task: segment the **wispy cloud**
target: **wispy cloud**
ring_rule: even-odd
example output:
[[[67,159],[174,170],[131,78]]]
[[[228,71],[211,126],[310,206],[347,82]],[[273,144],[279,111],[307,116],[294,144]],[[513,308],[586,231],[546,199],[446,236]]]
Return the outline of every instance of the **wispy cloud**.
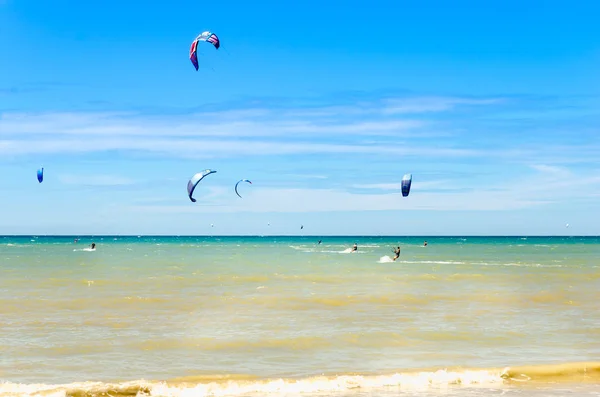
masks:
[[[287,176],[296,178],[315,179],[326,179],[329,177],[325,175],[313,174],[297,174],[293,173],[295,174],[285,174],[282,176]]]
[[[287,213],[351,211],[397,211],[408,210],[466,211],[511,210],[531,207],[549,203],[551,200],[535,198],[517,198],[506,192],[488,191],[457,193],[434,194],[430,193],[413,194],[414,198],[405,198],[399,193],[375,194],[354,194],[346,191],[326,189],[263,189],[245,198],[244,203],[225,205],[217,210],[209,210],[191,205],[167,205],[163,206],[151,205],[133,206],[131,210],[165,213],[189,213],[213,211],[224,212],[283,212]]]
[[[159,114],[120,112],[0,113],[0,152],[12,155],[78,153],[117,151],[146,152],[162,155],[204,158],[237,155],[275,155],[320,153],[373,154],[411,156],[465,157],[486,155],[471,147],[460,147],[455,143],[453,134],[428,120],[409,118],[407,113],[420,113],[425,106],[432,110],[445,110],[459,103],[471,103],[475,100],[455,98],[413,99],[404,98],[401,103],[405,108],[402,115],[385,115],[389,106],[398,104],[388,99],[338,106],[327,104],[312,108],[313,116],[302,116],[303,108],[270,109],[258,107]],[[484,99],[475,103],[486,103]],[[432,139],[436,145],[429,144]]]
[[[544,174],[559,177],[564,177],[572,175],[572,174],[567,168],[558,166],[554,166],[542,164],[532,164],[530,167]]]
[[[59,174],[57,177],[60,182],[67,185],[90,186],[120,186],[131,185],[137,182],[133,179],[116,175],[96,175],[98,174],[86,175]]]
[[[401,188],[401,184],[399,183],[376,183],[372,184],[355,184],[350,187],[358,189],[379,190],[400,190]]]
[[[407,198],[399,192],[356,194],[344,189],[255,188],[244,195],[244,200],[232,199],[227,189],[222,190],[223,195],[213,194],[203,199],[208,203],[220,202],[223,207],[208,210],[188,203],[177,205],[137,205],[130,209],[137,211],[148,211],[164,213],[188,213],[212,211],[223,212],[289,212],[376,211],[427,210],[444,211],[502,211],[538,207],[589,195],[597,195],[600,191],[600,176],[586,174],[569,180],[553,180],[537,177],[514,180],[509,178],[501,183],[495,183],[482,186],[472,186],[456,191],[441,189],[433,191],[426,190],[422,191],[416,185]],[[396,184],[373,184],[364,186],[394,190]],[[444,185],[443,181],[436,181],[429,186]]]
[[[269,156],[327,155],[356,160],[360,157],[366,168],[384,160],[405,163],[401,168],[419,171],[433,170],[425,163],[435,164],[452,160],[453,170],[466,172],[465,168],[458,170],[457,161],[531,166],[544,167],[595,162],[600,155],[600,141],[593,137],[584,143],[579,142],[572,131],[549,140],[545,136],[514,129],[488,132],[488,118],[481,115],[500,114],[510,99],[498,98],[424,97],[386,98],[357,100],[353,103],[317,103],[269,108],[265,103],[250,103],[247,107],[225,108],[213,107],[207,110],[201,110],[154,113],[126,111],[37,113],[7,112],[0,114],[0,153],[5,160],[30,155],[74,155],[117,152],[121,155],[142,155],[158,158],[182,159],[255,158]],[[449,117],[459,108],[471,112],[456,118]],[[481,167],[471,167],[470,174],[483,172]],[[444,186],[447,191],[457,186]],[[548,106],[546,99],[541,106]]]
[[[500,103],[504,100],[500,98],[485,98],[481,99],[471,98],[445,97],[423,97],[419,98],[390,99],[385,101],[385,106],[380,110],[385,114],[390,114],[438,112],[446,111],[461,105],[487,105]]]
[[[596,186],[596,180],[590,174],[585,180],[564,166],[596,161],[600,155],[600,142],[595,139],[582,144],[571,134],[549,141],[544,136],[512,130],[508,139],[500,133],[487,133],[486,117],[473,117],[502,111],[508,100],[502,98],[406,97],[358,100],[353,103],[323,103],[269,108],[264,104],[250,104],[246,107],[157,113],[131,112],[4,113],[0,115],[0,152],[3,158],[31,155],[48,156],[76,155],[98,153],[117,153],[122,156],[143,154],[148,157],[174,160],[201,159],[233,159],[241,161],[271,158],[275,160],[263,169],[275,170],[275,177],[268,180],[271,188],[285,176],[277,173],[282,161],[287,161],[286,174],[297,180],[286,187],[307,187],[296,179],[312,179],[310,187],[340,187],[340,190],[294,191],[296,199],[311,201],[313,193],[356,204],[355,210],[362,208],[358,203],[373,203],[365,207],[399,208],[394,194],[399,194],[401,174],[409,171],[414,173],[413,189],[420,190],[419,208],[459,208],[458,197],[472,208],[487,208],[503,200],[517,206],[552,202],[557,197],[546,193],[561,186],[590,186]],[[115,186],[128,184],[132,180],[106,176],[79,179],[73,175],[61,178],[63,183]],[[450,115],[458,109],[472,112],[454,119],[432,117],[433,113]],[[519,195],[507,197],[502,181],[520,189]],[[293,199],[280,185],[278,202]],[[448,178],[443,180],[426,180],[427,173]],[[506,174],[514,172],[512,179],[508,182]],[[400,200],[402,207],[413,201]],[[528,199],[522,198],[523,192],[531,193]],[[351,204],[335,204],[339,209]],[[275,209],[284,204],[273,203]],[[479,125],[472,121],[479,118]],[[519,182],[515,185],[514,174]]]
[[[510,99],[442,97],[389,98],[317,103],[273,106],[258,102],[245,106],[155,112],[144,110],[137,111],[0,113],[0,164],[7,165],[10,161],[15,172],[7,172],[11,185],[26,191],[34,186],[58,197],[66,190],[83,192],[95,201],[95,208],[108,214],[121,214],[128,219],[144,219],[151,223],[170,218],[169,214],[203,213],[223,219],[240,215],[261,218],[263,213],[297,214],[332,212],[395,211],[505,211],[525,209],[552,209],[557,212],[581,203],[588,205],[600,195],[600,135],[589,134],[582,140],[576,129],[551,129],[556,121],[520,124]],[[192,173],[205,168],[217,169],[218,173],[201,185],[196,193],[197,203],[190,202],[184,189]],[[410,197],[402,197],[400,183],[403,173],[414,174]],[[232,191],[235,181],[247,177],[254,182],[244,190],[242,200]],[[48,179],[40,186],[35,179],[35,170],[40,162],[48,168]],[[60,168],[72,159],[83,168]],[[528,112],[536,107],[529,101]],[[20,224],[16,214],[12,223]]]
[[[187,137],[258,137],[283,136],[293,134],[298,137],[308,134],[329,135],[349,134],[356,135],[366,134],[371,135],[375,134],[412,136],[416,133],[408,133],[423,126],[425,122],[413,120],[391,120],[353,121],[349,122],[341,120],[331,121],[307,121],[299,119],[283,118],[272,111],[272,118],[267,120],[254,120],[250,117],[242,119],[238,113],[235,117],[216,116],[209,114],[199,114],[168,116],[148,116],[129,113],[45,113],[38,114],[18,113],[3,114],[0,120],[0,134],[7,136],[23,134],[40,135],[114,136]]]
[[[127,139],[111,138],[103,139],[95,138],[82,140],[76,139],[48,140],[10,140],[0,141],[0,148],[4,153],[14,155],[37,154],[52,154],[69,153],[73,154],[114,151],[141,151],[184,158],[204,158],[279,155],[310,154],[368,154],[412,156],[459,157],[475,157],[486,156],[485,152],[474,150],[416,146],[403,146],[397,147],[386,145],[342,144],[299,142],[237,140],[233,141],[203,140]]]
[[[466,190],[462,186],[464,185],[455,180],[430,180],[428,181],[413,181],[411,186],[415,186],[419,191],[446,191],[459,189]],[[396,183],[382,183],[360,184],[354,184],[349,187],[355,189],[373,190],[396,191],[401,191],[401,182]]]

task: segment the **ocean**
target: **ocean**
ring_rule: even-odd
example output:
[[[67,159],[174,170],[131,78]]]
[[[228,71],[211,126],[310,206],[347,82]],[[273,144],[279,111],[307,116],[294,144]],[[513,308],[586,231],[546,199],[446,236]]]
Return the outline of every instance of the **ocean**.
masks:
[[[0,236],[0,396],[439,396],[527,396],[600,395],[600,237],[223,237],[85,236],[77,237]],[[401,246],[399,260],[391,261],[393,247]],[[355,242],[359,246],[356,253],[348,252]]]

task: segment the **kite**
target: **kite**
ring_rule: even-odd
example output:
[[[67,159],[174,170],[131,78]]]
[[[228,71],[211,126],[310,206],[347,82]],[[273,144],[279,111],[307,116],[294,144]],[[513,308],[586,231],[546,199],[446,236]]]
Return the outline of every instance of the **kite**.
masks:
[[[197,71],[199,69],[197,53],[198,47],[198,43],[201,41],[207,42],[211,44],[218,50],[220,46],[220,41],[218,37],[213,33],[209,31],[205,31],[196,37],[192,43],[190,49],[190,59],[196,70]]]
[[[412,180],[412,174],[405,174],[402,179],[401,184],[401,189],[403,197],[407,197],[409,194],[411,186]]]
[[[192,177],[188,182],[187,188],[188,194],[189,197],[192,202],[196,202],[196,199],[193,198],[192,195],[196,187],[201,180],[208,175],[213,174],[211,173],[216,173],[216,171],[208,169],[206,170],[198,173],[193,176]]]
[[[243,197],[238,193],[237,187],[238,188],[239,183],[244,182],[246,182],[252,184],[252,182],[250,180],[246,179],[241,179],[243,180],[238,181],[235,186],[235,191],[237,195],[241,198]]]

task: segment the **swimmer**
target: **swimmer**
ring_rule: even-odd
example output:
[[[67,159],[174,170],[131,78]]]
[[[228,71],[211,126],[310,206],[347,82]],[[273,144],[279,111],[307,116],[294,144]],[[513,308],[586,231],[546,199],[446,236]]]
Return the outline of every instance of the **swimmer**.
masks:
[[[94,243],[91,244],[91,249],[94,250],[95,250],[96,244]]]
[[[357,249],[357,244],[355,243],[352,249],[352,252],[356,252],[358,248]]]
[[[424,243],[424,246],[427,246],[428,244],[426,240]]]

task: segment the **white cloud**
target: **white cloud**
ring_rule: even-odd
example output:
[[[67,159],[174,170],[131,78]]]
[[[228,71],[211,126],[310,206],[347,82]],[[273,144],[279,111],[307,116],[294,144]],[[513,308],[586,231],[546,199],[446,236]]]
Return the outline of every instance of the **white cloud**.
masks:
[[[360,122],[343,124],[335,123],[323,124],[319,125],[315,123],[298,123],[294,125],[282,126],[282,132],[306,132],[330,134],[336,133],[349,134],[367,134],[369,135],[383,132],[387,134],[393,133],[397,135],[402,132],[423,126],[424,122],[409,120],[394,120],[390,121],[382,121]],[[409,136],[405,134],[403,136]]]
[[[225,204],[217,209],[184,204],[180,205],[155,206],[151,205],[135,206],[130,209],[137,211],[159,213],[232,212],[280,212],[293,213],[297,212],[368,211],[423,210],[450,211],[467,211],[510,210],[530,207],[548,203],[545,199],[517,198],[506,192],[484,191],[473,193],[448,193],[440,194],[424,193],[420,194],[414,193],[405,198],[399,193],[377,194],[354,194],[340,190],[324,189],[265,189],[244,197],[244,202],[237,205]]]
[[[121,176],[113,175],[83,175],[59,174],[57,177],[60,182],[67,185],[92,186],[122,186],[136,184],[135,180]]]
[[[451,180],[416,181],[413,180],[411,187],[421,190],[455,190],[459,187],[463,185]],[[350,186],[355,189],[376,190],[392,190],[401,191],[401,183],[399,182],[397,183],[383,183],[361,184],[356,184]]]
[[[334,154],[365,154],[417,156],[456,157],[473,157],[484,156],[488,154],[476,150],[433,147],[348,144],[272,141],[243,140],[227,141],[220,140],[158,139],[154,138],[140,139],[111,137],[102,139],[102,138],[42,140],[30,139],[26,141],[22,140],[8,140],[0,141],[0,151],[7,154],[16,155],[50,153],[54,154],[69,153],[88,153],[120,150],[127,151],[142,151],[188,158],[202,158],[252,156],[329,153]]]
[[[298,174],[292,173],[290,174],[282,174],[285,176],[297,178],[314,179],[326,179],[329,177],[325,175],[313,174]]]
[[[529,141],[527,146],[520,145],[518,141],[512,140],[486,145],[486,134],[479,134],[477,140],[470,139],[469,131],[459,126],[437,123],[433,120],[406,118],[407,114],[448,111],[460,106],[486,106],[502,103],[502,98],[418,97],[365,101],[358,101],[353,105],[328,104],[306,108],[271,109],[253,106],[243,109],[214,110],[182,114],[149,115],[132,112],[120,112],[6,113],[0,114],[0,153],[4,158],[40,154],[80,154],[113,151],[144,153],[157,157],[186,158],[217,158],[320,154],[367,155],[374,159],[397,156],[398,161],[412,161],[408,157],[439,159],[476,158],[489,161],[493,159],[517,162],[528,159],[538,171],[556,164],[595,161],[600,153],[600,147],[592,142],[585,146],[553,145]]]
[[[401,209],[413,202],[421,208],[497,208],[536,205],[562,199],[555,193],[562,189],[563,197],[572,194],[569,189],[585,190],[591,195],[597,193],[589,188],[598,185],[593,175],[583,178],[556,164],[596,161],[600,153],[600,146],[594,142],[584,145],[549,143],[541,136],[529,136],[526,145],[511,139],[490,143],[485,133],[468,131],[460,125],[436,123],[434,119],[407,118],[405,114],[448,111],[463,105],[483,107],[500,103],[502,99],[481,99],[446,97],[426,97],[365,101],[343,106],[332,104],[310,108],[271,109],[255,107],[183,114],[148,115],[131,112],[4,113],[0,115],[0,161],[8,156],[85,154],[120,151],[126,154],[146,154],[152,157],[167,157],[175,160],[229,158],[245,160],[258,157],[319,154],[333,169],[322,168],[312,160],[311,166],[303,169],[316,174],[295,177],[325,179],[329,173],[333,182],[327,186],[338,186],[347,168],[357,172],[360,160],[370,170],[382,169],[385,174],[393,167],[402,174],[403,169],[449,170],[448,175],[458,180],[422,181],[416,173],[412,192],[421,190],[418,201],[397,200],[395,196],[376,194],[353,194],[338,190],[315,191],[294,191],[293,195],[282,190],[270,191],[271,195],[263,199],[268,203],[270,197],[279,197],[273,208],[283,208],[286,200],[310,202],[315,199],[314,209],[351,207],[355,211],[365,208]],[[352,188],[382,190],[400,195],[399,179],[382,180],[380,175],[362,179],[363,175],[358,175]],[[129,184],[130,180],[113,176],[80,177],[66,174],[62,179],[63,183],[111,186]],[[465,172],[487,170],[495,186],[477,185],[451,174],[459,168]],[[526,173],[502,184],[498,178],[505,164],[516,167],[525,165],[539,174],[531,176]],[[329,197],[336,205],[318,204],[313,194]],[[253,204],[252,211],[262,210],[265,205]],[[272,163],[267,168],[276,171],[278,163]],[[505,191],[508,184],[513,189],[510,194]],[[287,173],[295,171],[287,163]],[[470,189],[461,193],[458,189]],[[302,160],[297,157],[288,161]]]
[[[228,189],[222,189],[222,196],[217,193],[199,199],[199,203],[219,203],[223,206],[216,208],[207,208],[182,201],[182,205],[152,205],[132,206],[132,210],[136,211],[160,213],[233,212],[281,212],[290,213],[352,211],[408,211],[423,210],[446,211],[502,211],[531,208],[595,196],[600,193],[600,176],[591,173],[564,179],[548,178],[544,175],[515,178],[509,176],[502,180],[494,180],[489,185],[481,185],[476,182],[471,182],[471,186],[463,185],[463,191],[449,190],[453,182],[449,180],[429,181],[412,187],[409,197],[403,197],[399,191],[399,185],[394,183],[351,185],[352,189],[358,186],[376,189],[398,190],[395,192],[358,194],[340,189],[266,188],[255,188],[245,194],[243,200],[233,199]]]
[[[266,137],[289,136],[303,137],[307,134],[328,135],[370,135],[375,134],[413,136],[412,131],[425,125],[423,121],[409,120],[386,120],[321,122],[296,119],[283,119],[273,112],[270,119],[264,120],[243,119],[239,120],[209,118],[196,115],[162,116],[164,117],[108,113],[104,114],[84,113],[80,114],[58,113],[56,114],[4,114],[0,122],[0,136],[19,136],[23,134],[40,135],[111,136],[190,137]],[[435,136],[439,135],[421,131],[421,136]]]
[[[352,188],[361,189],[365,189],[386,190],[401,190],[401,184],[399,183],[375,183],[371,184],[355,184],[351,186]]]
[[[382,109],[382,113],[387,114],[415,113],[434,112],[439,112],[449,110],[459,105],[487,105],[500,103],[502,99],[477,99],[463,98],[441,97],[425,97],[421,98],[392,99],[385,102],[385,105]]]
[[[327,105],[307,110],[302,108],[278,109],[254,108],[175,114],[151,115],[132,112],[43,112],[39,113],[9,112],[0,114],[0,152],[15,155],[42,153],[75,153],[117,150],[147,151],[157,153],[190,152],[191,138],[203,138],[192,143],[197,147],[192,155],[215,156],[219,152],[242,151],[263,151],[267,154],[308,153],[382,153],[451,156],[473,156],[473,151],[465,148],[445,147],[443,139],[452,137],[447,131],[436,128],[427,121],[395,116],[382,116],[381,111],[400,104],[418,113],[424,106],[432,110],[443,110],[458,103],[482,103],[486,101],[455,98],[417,98],[389,101],[382,107],[381,101],[359,102],[352,106]],[[369,140],[374,145],[366,146],[351,140]],[[425,141],[436,137],[434,148]],[[400,148],[400,137],[408,142]],[[333,144],[327,139],[344,143]],[[390,143],[397,147],[389,149]],[[249,142],[239,142],[242,138]]]
[[[547,174],[553,176],[560,177],[564,177],[572,175],[570,171],[564,167],[554,166],[543,164],[531,164],[530,167],[544,174]]]
[[[292,110],[284,113],[287,114],[302,117],[329,117],[337,115],[381,115],[414,114],[440,112],[451,110],[461,105],[477,105],[481,106],[498,104],[507,101],[502,98],[472,98],[450,97],[433,96],[431,97],[420,97],[390,98],[374,101],[362,101],[358,102],[353,106],[328,106],[317,108],[313,108]]]

